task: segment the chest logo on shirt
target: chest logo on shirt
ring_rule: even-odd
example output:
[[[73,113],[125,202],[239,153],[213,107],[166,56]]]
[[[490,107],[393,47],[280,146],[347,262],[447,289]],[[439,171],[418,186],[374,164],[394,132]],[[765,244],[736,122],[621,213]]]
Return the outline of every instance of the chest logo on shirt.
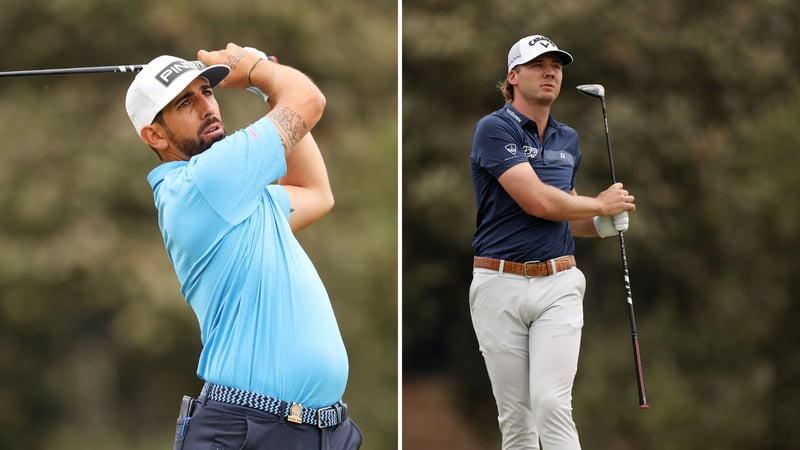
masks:
[[[534,147],[528,146],[523,146],[523,150],[524,154],[529,158],[527,159],[532,159],[536,157],[538,153],[538,149]]]
[[[517,149],[517,148],[516,144],[507,144],[505,147],[505,148],[512,156],[516,155]]]

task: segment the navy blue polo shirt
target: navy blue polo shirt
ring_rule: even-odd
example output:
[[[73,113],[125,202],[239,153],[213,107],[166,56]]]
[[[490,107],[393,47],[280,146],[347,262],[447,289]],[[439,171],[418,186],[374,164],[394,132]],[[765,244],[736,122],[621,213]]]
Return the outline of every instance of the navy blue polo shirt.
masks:
[[[506,103],[502,108],[484,117],[477,123],[473,138],[471,154],[471,172],[477,208],[476,230],[472,242],[475,256],[483,256],[519,262],[532,261],[542,261],[574,253],[574,243],[568,222],[554,222],[527,214],[502,187],[498,179],[506,170],[520,163],[530,163],[540,180],[566,192],[573,191],[581,157],[577,132],[569,126],[559,123],[550,115],[545,133],[544,145],[539,141],[536,123],[517,111],[510,103]]]

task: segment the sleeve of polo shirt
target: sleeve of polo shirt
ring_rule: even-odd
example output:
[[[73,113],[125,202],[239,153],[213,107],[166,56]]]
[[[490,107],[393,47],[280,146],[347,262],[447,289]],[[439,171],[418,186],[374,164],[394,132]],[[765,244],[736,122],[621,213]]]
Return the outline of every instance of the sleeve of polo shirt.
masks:
[[[256,207],[267,186],[276,181],[287,172],[286,162],[281,139],[273,122],[265,117],[242,130],[236,132],[216,143],[206,151],[190,160],[188,171],[202,194],[211,207],[223,218],[231,223],[239,223],[251,214]]]
[[[473,138],[472,158],[495,178],[499,178],[508,169],[523,162],[527,163],[528,159],[523,150],[521,138],[511,125],[492,116],[488,116],[480,121],[477,125]]]

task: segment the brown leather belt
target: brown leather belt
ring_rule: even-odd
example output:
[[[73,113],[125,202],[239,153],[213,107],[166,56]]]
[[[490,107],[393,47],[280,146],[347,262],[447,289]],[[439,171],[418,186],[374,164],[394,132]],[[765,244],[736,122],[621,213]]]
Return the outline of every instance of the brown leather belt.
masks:
[[[474,267],[499,271],[504,272],[529,277],[548,276],[571,268],[576,266],[576,261],[573,255],[569,255],[545,261],[533,261],[521,263],[508,261],[486,257],[474,256]]]

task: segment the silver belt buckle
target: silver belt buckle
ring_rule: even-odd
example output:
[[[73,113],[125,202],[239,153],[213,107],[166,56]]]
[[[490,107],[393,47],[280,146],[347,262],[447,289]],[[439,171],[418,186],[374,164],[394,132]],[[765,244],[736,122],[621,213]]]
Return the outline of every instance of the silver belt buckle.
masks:
[[[537,260],[538,261],[527,261],[523,263],[523,268],[524,276],[530,278],[534,276],[535,275],[529,275],[528,272],[528,265],[533,265],[538,264],[541,262]]]
[[[322,425],[322,411],[332,410],[336,412],[337,418],[336,422],[339,423],[341,422],[341,409],[335,405],[325,407],[317,410],[317,428],[322,429],[333,425]]]

